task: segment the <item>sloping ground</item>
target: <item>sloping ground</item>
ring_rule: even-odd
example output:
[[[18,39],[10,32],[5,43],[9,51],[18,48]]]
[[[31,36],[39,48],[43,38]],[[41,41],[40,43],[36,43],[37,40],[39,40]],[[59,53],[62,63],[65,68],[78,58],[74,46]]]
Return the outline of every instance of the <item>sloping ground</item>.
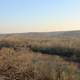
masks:
[[[35,52],[39,52],[43,54],[56,55],[60,56],[67,60],[71,60],[76,62],[80,62],[80,43],[79,45],[80,41],[80,38],[60,38],[56,37],[52,38],[49,38],[45,39],[47,38],[40,39],[36,38],[32,39],[28,37],[29,38],[24,38],[20,37],[22,38],[10,37],[9,37],[2,39],[0,42],[0,49],[5,48],[12,48],[17,51],[24,50],[30,50]]]
[[[31,38],[36,37],[78,37],[76,38],[80,37],[80,30],[75,30],[77,31],[73,30],[75,31],[63,31],[49,32],[35,32],[23,33],[19,33],[5,34],[0,34],[0,37],[4,38],[5,36],[5,38],[8,37],[13,37],[11,36],[16,37],[33,37]]]
[[[15,34],[16,36],[20,36],[18,35],[23,36],[29,36],[34,37],[32,36],[37,37],[44,37],[42,36],[47,37],[80,37],[80,31],[58,31],[56,32],[35,32],[25,33]]]
[[[10,35],[0,40],[0,76],[6,79],[2,79],[4,80],[80,80],[80,62],[79,64],[80,56],[80,38],[60,38],[56,37],[52,38],[47,37],[49,38],[43,37],[45,38],[34,37],[30,37],[12,36]],[[73,59],[78,60],[78,63],[73,60]]]

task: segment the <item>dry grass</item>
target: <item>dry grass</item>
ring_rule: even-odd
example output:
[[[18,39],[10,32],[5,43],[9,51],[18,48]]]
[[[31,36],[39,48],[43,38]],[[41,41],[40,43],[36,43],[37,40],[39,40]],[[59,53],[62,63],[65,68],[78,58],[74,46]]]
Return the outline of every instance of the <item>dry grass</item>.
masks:
[[[76,74],[77,70],[76,66],[74,66],[71,62],[70,64],[65,62],[66,63],[61,63],[60,61],[60,57],[59,59],[56,55],[55,57],[57,58],[57,61],[53,60],[55,59],[51,60],[53,59],[49,60],[51,59],[49,58],[53,56],[44,55],[27,51],[23,51],[23,54],[22,51],[16,52],[12,49],[8,48],[3,48],[0,52],[0,75],[4,77],[2,78],[6,78],[3,80],[78,80],[80,79],[76,79]]]
[[[37,38],[38,39],[22,39],[18,41],[18,39],[8,38],[7,39],[3,39],[5,40],[0,41],[0,76],[4,78],[3,80],[80,80],[80,68],[78,68],[76,63],[74,62],[72,62],[64,60],[64,58],[60,56],[56,55],[43,54],[39,51],[37,52],[33,52],[32,49],[33,47],[40,48],[50,48],[54,47],[53,48],[57,46],[60,47],[64,48],[65,46],[65,48],[69,47],[70,49],[75,47],[75,49],[79,49],[80,44],[78,44],[79,40],[80,39],[56,39],[58,38],[50,39],[45,39],[41,40]],[[75,41],[70,41],[73,40]]]

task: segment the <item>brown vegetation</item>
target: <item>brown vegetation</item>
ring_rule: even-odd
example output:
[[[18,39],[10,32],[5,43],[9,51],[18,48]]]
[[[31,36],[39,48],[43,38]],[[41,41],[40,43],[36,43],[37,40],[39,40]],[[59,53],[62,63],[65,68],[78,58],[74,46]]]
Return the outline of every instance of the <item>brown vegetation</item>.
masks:
[[[80,40],[77,38],[78,39],[72,38],[56,38],[58,37],[50,38],[41,38],[43,39],[37,38],[23,38],[23,39],[20,37],[7,37],[9,38],[5,38],[0,41],[0,80],[2,79],[3,80],[80,80],[80,76],[79,78],[80,72],[80,68],[76,66],[79,65],[80,55],[80,43],[79,45]],[[77,63],[75,62],[76,60],[77,62]]]

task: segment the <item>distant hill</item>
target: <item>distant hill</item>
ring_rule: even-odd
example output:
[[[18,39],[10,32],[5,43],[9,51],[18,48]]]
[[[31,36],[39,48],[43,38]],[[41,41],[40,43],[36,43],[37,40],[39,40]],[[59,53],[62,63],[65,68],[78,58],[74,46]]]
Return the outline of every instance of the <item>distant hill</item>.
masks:
[[[32,36],[43,36],[54,37],[58,37],[56,36],[61,37],[80,37],[80,31],[58,31],[56,32],[35,32],[25,33],[21,33],[21,35]]]
[[[34,32],[24,33],[20,33],[6,34],[0,34],[0,37],[5,36],[3,37],[14,36],[22,36],[27,37],[25,36],[38,37],[42,36],[45,37],[43,36],[48,37],[80,37],[80,31],[78,30],[74,31],[64,31],[50,32]]]

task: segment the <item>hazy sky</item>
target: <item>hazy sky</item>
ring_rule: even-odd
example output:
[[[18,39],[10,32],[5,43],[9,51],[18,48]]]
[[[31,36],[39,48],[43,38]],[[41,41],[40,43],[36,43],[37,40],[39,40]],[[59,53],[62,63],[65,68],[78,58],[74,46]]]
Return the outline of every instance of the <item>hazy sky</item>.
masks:
[[[0,31],[1,33],[10,32],[31,32],[38,31],[36,32],[41,31],[54,31],[71,30],[79,30],[80,28],[80,0],[0,0]]]

